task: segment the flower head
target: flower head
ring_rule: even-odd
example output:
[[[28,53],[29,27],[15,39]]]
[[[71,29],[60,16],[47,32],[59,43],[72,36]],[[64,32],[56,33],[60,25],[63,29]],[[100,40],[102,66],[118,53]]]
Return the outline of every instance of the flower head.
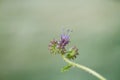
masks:
[[[52,40],[52,42],[51,40],[48,46],[49,49],[51,53],[56,54],[58,51],[57,47],[58,43],[56,40]]]
[[[66,47],[66,45],[69,44],[70,40],[70,32],[71,32],[68,28],[67,32],[63,32],[60,37],[60,40],[55,40],[54,38],[51,42],[50,40],[49,47],[49,49],[52,54],[57,54],[58,53],[64,55],[65,54],[68,59],[72,59],[76,58],[76,55],[78,55],[78,50],[75,46],[71,48],[69,49],[71,50],[67,50]]]
[[[64,31],[61,35],[61,38],[59,42],[58,41],[59,48],[64,48],[68,43],[69,45],[70,39],[70,34],[69,36],[70,30],[68,29],[66,33]]]

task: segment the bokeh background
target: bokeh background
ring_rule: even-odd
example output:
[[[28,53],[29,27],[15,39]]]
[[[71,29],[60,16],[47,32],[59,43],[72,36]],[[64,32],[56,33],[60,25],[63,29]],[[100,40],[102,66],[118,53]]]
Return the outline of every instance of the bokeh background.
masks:
[[[120,80],[120,0],[0,0],[0,80],[98,80],[98,79],[87,73],[83,71],[76,68],[73,68],[69,71],[63,73],[59,70],[66,64],[59,55],[54,56],[49,53],[48,48],[49,41],[57,37],[59,38],[61,31],[62,33],[62,28],[69,28],[73,30],[71,34],[71,44],[68,46],[75,45],[79,48],[80,54],[74,62],[80,63],[93,69],[98,72],[109,80]]]

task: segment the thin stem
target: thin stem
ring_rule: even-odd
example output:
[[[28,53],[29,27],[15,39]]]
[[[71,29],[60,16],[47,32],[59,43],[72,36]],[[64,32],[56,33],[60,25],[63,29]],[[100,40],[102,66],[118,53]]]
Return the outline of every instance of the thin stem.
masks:
[[[98,73],[87,67],[73,62],[68,59],[62,55],[62,56],[64,60],[64,61],[68,63],[81,69],[91,74],[101,80],[107,80],[105,78]]]

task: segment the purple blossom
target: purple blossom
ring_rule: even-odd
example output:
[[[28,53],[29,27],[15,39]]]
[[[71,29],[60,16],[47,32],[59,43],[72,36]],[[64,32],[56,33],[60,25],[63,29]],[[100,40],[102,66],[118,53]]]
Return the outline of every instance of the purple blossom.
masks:
[[[59,42],[58,41],[58,46],[59,48],[63,48],[70,42],[70,38],[69,33],[70,30],[68,30],[67,33],[65,33],[61,34],[61,38]]]
[[[67,43],[68,45],[70,41],[70,34],[71,30],[68,29],[67,31],[62,33],[60,37],[60,40],[55,40],[54,38],[51,42],[50,40],[49,47],[49,49],[51,53],[56,54],[56,53],[65,54],[67,52],[66,47]],[[73,48],[73,51],[77,52],[77,49],[75,48]],[[74,57],[75,57],[75,56],[74,55]]]

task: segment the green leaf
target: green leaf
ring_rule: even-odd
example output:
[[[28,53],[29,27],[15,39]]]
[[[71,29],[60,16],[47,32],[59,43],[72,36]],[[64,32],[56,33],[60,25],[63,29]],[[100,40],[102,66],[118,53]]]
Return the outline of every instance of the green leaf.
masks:
[[[63,67],[61,71],[62,72],[68,71],[72,66],[73,65],[69,64],[68,65]]]

